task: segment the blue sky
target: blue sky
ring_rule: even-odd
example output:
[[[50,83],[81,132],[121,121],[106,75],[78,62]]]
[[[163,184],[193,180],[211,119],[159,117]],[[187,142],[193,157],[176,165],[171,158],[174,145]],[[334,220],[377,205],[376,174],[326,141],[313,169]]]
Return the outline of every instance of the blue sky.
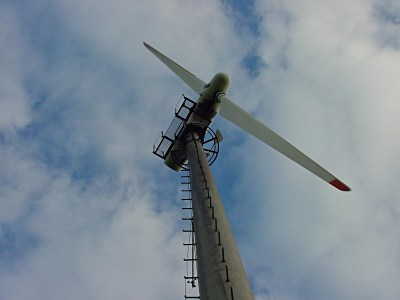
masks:
[[[232,82],[228,96],[283,136],[352,187],[352,193],[339,192],[292,162],[217,116],[214,125],[224,136],[219,157],[212,168],[248,274],[257,299],[399,299],[400,207],[397,183],[400,175],[399,157],[400,73],[400,7],[397,1],[354,0],[343,2],[305,0],[300,3],[279,0],[229,1],[126,1],[54,0],[12,1],[2,0],[0,5],[0,299],[176,299],[183,296],[185,266],[182,261],[185,254],[179,197],[179,174],[170,171],[151,151],[159,132],[167,128],[181,92],[194,99],[194,94],[144,48],[141,41],[146,41],[206,81],[219,71],[229,72]]]

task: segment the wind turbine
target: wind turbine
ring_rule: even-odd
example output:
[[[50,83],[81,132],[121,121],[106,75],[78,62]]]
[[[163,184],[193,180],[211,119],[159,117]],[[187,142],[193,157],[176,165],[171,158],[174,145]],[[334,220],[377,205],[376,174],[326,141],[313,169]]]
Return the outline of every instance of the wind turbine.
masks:
[[[161,142],[153,152],[164,159],[164,163],[173,170],[178,171],[182,169],[182,165],[187,161],[190,173],[193,211],[193,223],[196,240],[198,276],[201,299],[219,300],[224,299],[254,299],[251,288],[249,283],[217,190],[203,147],[205,133],[218,112],[227,120],[234,124],[292,160],[341,191],[350,191],[349,187],[325,169],[232,101],[226,95],[231,80],[226,73],[217,73],[208,84],[148,44],[144,42],[144,46],[171,70],[199,96],[198,100],[188,105],[183,104],[179,111],[183,109],[188,112],[183,114],[175,113],[179,123],[172,123],[169,129],[173,129],[172,133],[163,134]]]

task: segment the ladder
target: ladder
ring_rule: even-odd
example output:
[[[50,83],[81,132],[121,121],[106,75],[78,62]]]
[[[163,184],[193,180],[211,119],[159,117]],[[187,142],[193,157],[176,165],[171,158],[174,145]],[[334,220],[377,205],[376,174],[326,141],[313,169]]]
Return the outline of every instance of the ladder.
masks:
[[[183,232],[187,233],[187,242],[182,244],[186,247],[186,255],[184,259],[183,259],[186,264],[186,275],[184,276],[185,284],[185,290],[184,299],[200,299],[198,286],[197,265],[196,247],[195,236],[195,230],[193,224],[192,198],[191,195],[191,187],[189,170],[184,168],[181,172],[181,183],[182,187],[181,191],[182,209],[182,220],[186,223]]]

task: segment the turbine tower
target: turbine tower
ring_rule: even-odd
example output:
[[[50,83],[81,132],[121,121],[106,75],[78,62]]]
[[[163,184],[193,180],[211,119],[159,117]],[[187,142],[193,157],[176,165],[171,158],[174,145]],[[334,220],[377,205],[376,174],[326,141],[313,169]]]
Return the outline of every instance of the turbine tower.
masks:
[[[197,262],[198,279],[200,296],[201,300],[249,300],[254,298],[250,284],[245,272],[236,244],[222,205],[214,179],[209,166],[216,159],[218,143],[222,138],[221,134],[217,131],[210,140],[206,138],[207,133],[214,133],[209,127],[218,111],[226,119],[273,148],[340,190],[345,191],[350,191],[349,187],[285,140],[269,128],[231,101],[226,95],[230,82],[229,76],[224,73],[217,73],[208,84],[145,42],[145,47],[167,66],[199,96],[196,102],[184,97],[183,105],[175,112],[175,118],[164,135],[163,131],[159,143],[154,146],[153,152],[162,158],[167,166],[176,171],[188,167],[191,189],[192,215],[190,219],[195,236],[195,241],[197,258],[191,258]],[[212,148],[204,150],[206,144],[210,141],[216,142]]]

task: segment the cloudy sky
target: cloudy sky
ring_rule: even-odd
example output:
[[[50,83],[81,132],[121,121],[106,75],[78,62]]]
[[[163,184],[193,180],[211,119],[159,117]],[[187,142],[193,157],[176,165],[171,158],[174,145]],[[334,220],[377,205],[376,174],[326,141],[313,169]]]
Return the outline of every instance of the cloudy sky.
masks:
[[[0,300],[51,299],[183,299],[185,266],[182,259],[185,255],[179,196],[179,174],[169,170],[152,152],[152,146],[160,131],[167,129],[180,93],[195,98],[194,94],[142,46],[145,40],[208,82],[216,72],[223,71],[231,75],[232,85],[227,95],[328,169],[352,188],[350,193],[340,192],[219,117],[213,123],[224,135],[219,157],[212,168],[257,300],[342,299],[400,299],[400,192],[397,186],[400,176],[400,101],[400,6],[397,0],[303,1],[269,0],[166,0],[104,0],[0,0]]]

